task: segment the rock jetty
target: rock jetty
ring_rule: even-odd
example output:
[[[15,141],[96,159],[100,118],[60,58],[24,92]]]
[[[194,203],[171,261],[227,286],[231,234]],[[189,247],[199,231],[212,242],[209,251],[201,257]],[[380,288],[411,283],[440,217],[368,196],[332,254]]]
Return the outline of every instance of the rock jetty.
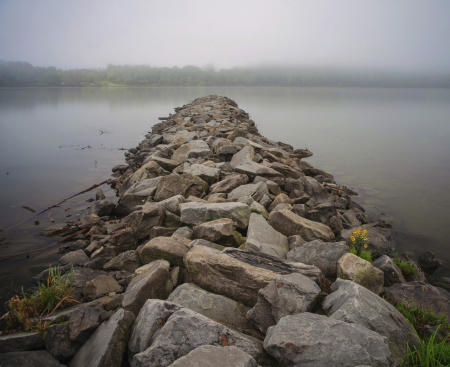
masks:
[[[80,303],[49,316],[47,330],[0,335],[0,366],[155,367],[358,366],[399,366],[406,349],[406,341],[411,346],[417,345],[418,339],[411,325],[381,294],[390,300],[413,299],[423,307],[448,313],[450,296],[447,291],[424,282],[418,275],[407,281],[392,260],[389,226],[384,223],[368,223],[364,210],[352,200],[353,191],[336,183],[332,175],[314,167],[305,161],[313,153],[262,137],[248,114],[227,97],[207,96],[175,109],[175,113],[163,118],[137,147],[125,152],[126,164],[114,167],[110,184],[117,192],[118,202],[106,201],[101,192],[97,193],[92,213],[71,226],[49,229],[48,233],[58,234],[71,229],[73,240],[60,260],[60,269],[72,278],[73,295]],[[373,264],[349,252],[349,233],[359,226],[369,231],[369,249],[377,260]],[[4,328],[9,318],[5,314],[1,324]]]

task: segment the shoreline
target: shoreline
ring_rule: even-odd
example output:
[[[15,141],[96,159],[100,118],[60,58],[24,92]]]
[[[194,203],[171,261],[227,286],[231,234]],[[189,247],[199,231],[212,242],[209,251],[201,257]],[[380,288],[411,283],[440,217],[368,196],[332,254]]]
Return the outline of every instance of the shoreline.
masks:
[[[448,293],[424,282],[420,289],[415,286],[425,281],[425,275],[418,265],[407,259],[418,271],[407,279],[393,262],[395,255],[390,242],[391,230],[389,224],[382,222],[369,223],[363,209],[351,199],[354,194],[349,188],[336,184],[332,175],[310,165],[303,159],[313,155],[306,149],[296,149],[285,143],[271,141],[261,135],[247,113],[226,97],[207,96],[175,109],[175,113],[163,118],[137,147],[126,151],[126,163],[114,167],[110,184],[118,194],[118,204],[104,199],[103,193],[98,191],[93,213],[82,217],[78,223],[53,229],[53,235],[64,235],[72,241],[65,245],[68,252],[59,260],[62,272],[74,272],[75,297],[86,305],[94,304],[108,314],[98,330],[113,319],[129,331],[135,317],[144,322],[140,315],[146,307],[155,307],[156,303],[149,304],[148,298],[166,299],[170,293],[187,309],[203,314],[186,298],[172,294],[187,284],[194,283],[206,292],[219,295],[238,303],[235,307],[248,307],[245,318],[230,328],[261,340],[269,327],[284,319],[269,320],[267,307],[277,309],[276,300],[260,292],[270,287],[293,283],[291,287],[302,287],[291,278],[299,277],[309,284],[308,298],[301,311],[284,310],[284,315],[319,315],[326,306],[318,298],[331,297],[342,285],[371,290],[376,298],[389,312],[394,313],[376,294],[383,294],[393,302],[398,302],[404,291],[432,292],[437,288],[439,294],[430,304],[415,296],[422,307],[442,308]],[[46,342],[46,350],[62,363],[72,359],[71,366],[83,365],[89,353],[99,353],[89,349],[98,332],[90,331],[89,336],[72,346],[69,353],[57,353],[49,346],[61,341],[57,339]],[[369,240],[367,246],[373,257],[374,265],[349,252],[350,236],[358,228],[367,229]],[[139,366],[139,358],[150,358],[148,349],[136,349],[123,334],[119,346],[111,342],[107,347],[122,349],[121,362],[128,343],[130,361]],[[243,351],[260,360],[278,358],[264,342],[264,350],[245,338]],[[398,351],[383,349],[378,332],[393,341],[379,329],[374,340],[383,350],[383,358],[389,363],[399,358]],[[402,341],[412,338],[405,323],[396,332],[404,332]],[[232,321],[202,313],[216,322],[227,324]],[[313,316],[305,321],[329,323],[328,316],[323,319]],[[435,259],[428,257],[429,270],[438,266]],[[70,311],[69,322],[65,327],[54,324],[50,328],[72,328]],[[140,324],[136,320],[131,334],[139,333]],[[360,265],[364,276],[353,269]],[[44,281],[48,273],[44,272],[39,278]],[[92,330],[101,324],[98,318]],[[370,356],[360,362],[370,363]],[[3,326],[9,321],[3,316]]]

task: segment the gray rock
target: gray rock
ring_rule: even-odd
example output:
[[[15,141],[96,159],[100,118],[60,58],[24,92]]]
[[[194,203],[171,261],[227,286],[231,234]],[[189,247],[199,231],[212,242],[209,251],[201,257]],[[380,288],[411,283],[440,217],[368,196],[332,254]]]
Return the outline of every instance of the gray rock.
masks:
[[[429,282],[435,286],[438,287],[442,288],[450,292],[450,267],[443,265],[442,265],[437,268],[429,278]]]
[[[69,324],[55,324],[48,327],[45,332],[45,347],[48,352],[56,359],[62,362],[66,362],[72,357],[74,356],[81,344],[71,340],[69,334]]]
[[[184,261],[191,280],[198,285],[207,290],[216,293],[224,295],[244,304],[251,307],[256,303],[258,290],[265,287],[269,282],[276,279],[282,274],[301,273],[320,283],[321,277],[321,271],[316,267],[299,263],[287,263],[278,258],[263,254],[255,253],[228,248],[221,252],[204,246],[195,245],[186,255]]]
[[[107,200],[100,200],[102,201],[97,201],[94,206],[95,213],[100,217],[105,216],[109,216],[116,206],[115,203],[111,202]]]
[[[251,213],[248,228],[246,245],[246,249],[267,254],[273,256],[277,256],[281,258],[285,258],[289,248],[287,237],[274,229],[269,225],[262,215]]]
[[[207,240],[213,242],[218,241],[224,237],[228,237],[232,236],[235,229],[234,226],[233,220],[229,218],[222,218],[196,225],[193,229],[193,237]]]
[[[382,255],[371,264],[384,272],[384,286],[387,287],[399,282],[406,282],[406,281],[401,271],[398,267],[388,255]]]
[[[346,253],[339,259],[337,269],[337,277],[344,279],[351,280],[365,287],[378,295],[382,292],[384,283],[384,273],[379,269],[375,267],[369,262],[351,253]]]
[[[210,194],[217,193],[226,193],[241,185],[247,184],[248,180],[248,176],[244,174],[233,174],[224,178],[223,180],[211,185],[210,190]]]
[[[153,198],[157,201],[161,201],[169,198],[176,195],[181,195],[187,197],[191,195],[201,197],[208,187],[208,184],[198,176],[194,176],[187,174],[180,175],[176,174],[172,174],[163,177],[158,184],[156,192]]]
[[[272,281],[265,287],[259,290],[257,304],[248,312],[247,316],[258,328],[264,335],[269,327],[276,324],[282,317],[307,311],[311,311],[316,303],[321,290],[316,283],[304,275],[297,273],[282,275],[277,279]]]
[[[194,367],[192,366],[201,367],[257,367],[256,361],[247,353],[233,346],[229,346],[221,347],[209,345],[204,345],[193,350],[186,355],[180,358],[170,365],[169,367]]]
[[[170,316],[176,311],[182,308],[181,306],[171,302],[154,299],[148,299],[139,312],[134,323],[128,346],[130,360],[137,353],[145,351],[151,344],[153,337],[162,327]]]
[[[282,210],[280,211],[274,211],[270,213],[269,220],[271,224],[274,228],[287,236],[290,236],[298,234],[307,241],[312,241],[316,239],[321,239],[325,241],[330,241],[334,239],[334,235],[331,229],[327,226],[321,223],[312,221],[299,216],[288,210]]]
[[[152,228],[156,226],[161,226],[165,218],[165,211],[163,207],[158,203],[150,202],[145,203],[140,211],[136,211],[132,213],[123,220],[128,223],[131,229],[131,235],[137,239],[141,240],[149,236]],[[123,230],[126,231],[127,227]],[[135,248],[134,243],[133,246]]]
[[[163,176],[158,176],[160,177],[146,179],[137,182],[133,185],[121,196],[119,200],[119,204],[129,210],[133,210],[136,206],[144,204],[146,200],[152,196],[155,192],[159,182]]]
[[[409,306],[413,306],[425,309],[425,310],[434,312],[434,313],[447,315],[447,318],[450,319],[450,293],[443,289],[424,282],[412,281],[414,282],[401,283],[397,283],[389,287],[385,288],[385,296],[391,303],[396,304],[401,303]]]
[[[238,152],[234,154],[230,162],[231,167],[235,168],[239,166],[246,163],[248,161],[253,161],[255,157],[255,152],[253,147],[249,146],[245,146]]]
[[[288,239],[289,247],[290,251],[294,250],[295,248],[303,246],[306,242],[300,235],[292,235],[294,236],[289,236]]]
[[[97,276],[91,280],[87,282],[83,288],[83,293],[86,298],[92,300],[108,294],[115,292],[121,292],[122,288],[118,282],[114,278],[109,275],[102,274]]]
[[[201,140],[193,140],[188,143],[181,145],[173,154],[171,158],[176,161],[181,163],[185,161],[190,158],[205,158],[209,157],[212,153],[208,145],[205,141]]]
[[[173,236],[184,237],[182,238],[192,239],[192,235],[193,231],[190,227],[186,226],[182,227],[180,227],[171,235]]]
[[[191,248],[197,245],[208,247],[219,251],[219,252],[225,249],[225,246],[206,240],[202,239],[196,239],[192,241],[191,241],[189,245],[190,249]]]
[[[78,351],[70,363],[70,367],[119,367],[121,366],[128,339],[131,326],[134,320],[134,314],[123,309],[119,309],[108,320],[101,324],[89,339]]]
[[[185,202],[185,199],[183,195],[176,195],[161,201],[158,204],[165,210],[178,215],[180,214],[180,204]]]
[[[363,287],[351,281],[347,280],[337,279],[331,288],[333,292],[324,299],[323,308],[329,317],[350,323],[358,324],[376,332],[383,336],[387,337],[392,356],[400,365],[407,350],[406,343],[412,348],[419,345],[419,341],[412,326],[398,310],[380,297]]]
[[[287,259],[290,261],[294,261],[317,266],[327,277],[336,277],[338,260],[348,251],[347,245],[343,242],[324,242],[320,240],[314,240],[292,250],[287,255]]]
[[[219,203],[191,202],[180,204],[181,220],[184,223],[197,225],[209,221],[221,218],[229,218],[233,220],[238,228],[247,228],[251,211],[248,205],[239,202]]]
[[[255,184],[248,184],[239,186],[232,190],[228,195],[228,200],[237,200],[242,197],[251,196],[254,200],[259,201],[264,195],[268,195],[268,190],[267,186],[264,182],[260,182]]]
[[[189,174],[194,176],[198,176],[205,181],[210,184],[211,184],[217,181],[219,177],[220,171],[219,169],[201,164],[193,164],[183,169],[184,174]]]
[[[240,164],[235,167],[234,167],[237,172],[244,173],[251,176],[258,176],[256,175],[272,177],[278,176],[282,176],[282,174],[275,170],[262,164],[260,164],[250,160],[248,160]]]
[[[81,249],[69,252],[64,255],[59,259],[59,263],[63,265],[84,265],[89,262],[89,258],[82,249]]]
[[[153,160],[157,163],[163,168],[169,171],[171,171],[177,167],[180,163],[174,160],[160,157],[154,155],[150,158]]]
[[[191,283],[184,283],[176,288],[170,295],[167,300],[188,308],[205,316],[215,321],[239,331],[248,334],[252,334],[252,327],[246,318],[246,314],[249,310],[249,308],[227,297],[209,292]]]
[[[122,307],[137,315],[140,309],[147,299],[152,298],[166,298],[170,293],[173,286],[169,272],[170,264],[164,260],[157,260],[141,268],[137,269],[134,277],[129,284],[123,296]]]
[[[319,367],[352,367],[365,364],[374,367],[386,367],[391,366],[390,353],[386,339],[377,333],[356,324],[352,324],[315,314],[309,313],[302,313],[283,317],[276,325],[269,328],[264,342],[264,349],[282,365],[296,367],[304,366]]]
[[[169,261],[173,265],[183,266],[183,261],[184,255],[188,252],[190,240],[182,237],[156,237],[138,248],[138,253],[141,263],[145,264],[154,260],[163,259]]]
[[[68,323],[69,329],[69,339],[75,342],[84,343],[87,339],[92,333],[100,324],[103,312],[103,307],[87,306],[83,305],[78,307],[72,312],[70,314]]]
[[[43,350],[37,351],[28,351],[16,352],[4,353],[0,354],[0,366],[4,367],[64,367],[65,366],[61,364],[51,356],[48,352]]]
[[[160,367],[166,367],[181,357],[198,347],[204,345],[219,345],[235,346],[249,354],[253,357],[259,357],[262,353],[262,347],[258,340],[235,331],[200,314],[186,308],[182,308],[171,315],[163,325],[161,329],[153,337],[150,346],[142,352],[135,354],[130,363],[131,367],[138,367],[152,365]]]
[[[16,352],[21,351],[29,351],[38,349],[42,349],[44,347],[44,343],[42,335],[40,332],[23,332],[19,333],[4,335],[0,335],[0,353]]]
[[[140,265],[138,256],[135,250],[130,250],[121,253],[107,262],[103,267],[106,270],[124,270],[130,272],[134,272]]]

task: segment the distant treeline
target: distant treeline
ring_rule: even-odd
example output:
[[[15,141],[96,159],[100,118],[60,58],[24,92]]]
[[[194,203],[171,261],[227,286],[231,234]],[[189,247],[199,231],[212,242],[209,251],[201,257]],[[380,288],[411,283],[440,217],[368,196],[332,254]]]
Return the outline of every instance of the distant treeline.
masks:
[[[450,74],[419,74],[396,72],[387,72],[364,70],[353,70],[282,66],[238,67],[216,70],[211,67],[200,68],[195,66],[175,67],[132,66],[126,65],[110,65],[105,68],[91,69],[72,69],[64,70],[53,67],[37,67],[25,62],[12,62],[0,61],[0,87],[37,86],[66,86],[70,87],[91,86],[364,86],[387,87],[450,87]]]

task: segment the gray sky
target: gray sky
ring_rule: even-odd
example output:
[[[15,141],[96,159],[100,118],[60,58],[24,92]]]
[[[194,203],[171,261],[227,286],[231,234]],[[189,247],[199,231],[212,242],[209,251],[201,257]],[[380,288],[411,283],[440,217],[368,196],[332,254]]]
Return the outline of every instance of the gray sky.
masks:
[[[0,0],[0,59],[26,61],[43,66],[54,65],[58,67],[95,67],[109,64],[196,65],[214,64],[219,67],[265,63],[283,63],[307,65],[384,68],[411,71],[450,71],[450,0],[238,0],[72,0]]]

